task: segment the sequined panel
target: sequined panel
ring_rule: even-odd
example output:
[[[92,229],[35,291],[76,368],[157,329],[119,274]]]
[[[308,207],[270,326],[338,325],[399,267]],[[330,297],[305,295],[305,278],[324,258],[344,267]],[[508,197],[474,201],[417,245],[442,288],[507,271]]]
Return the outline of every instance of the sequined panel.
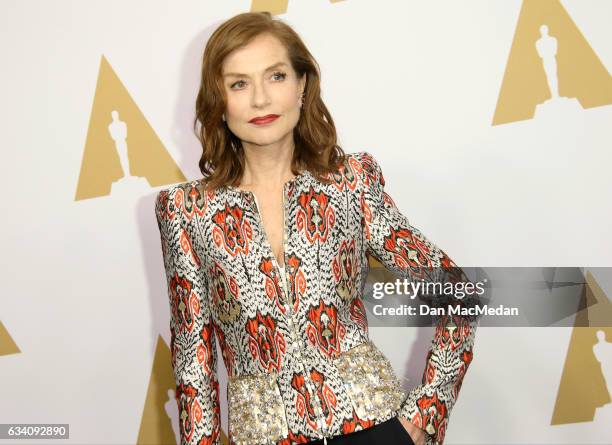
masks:
[[[373,419],[387,417],[398,409],[406,396],[389,360],[378,350],[374,344],[369,341],[340,354],[335,363],[349,395],[356,413],[362,419]]]
[[[288,425],[278,384],[275,373],[262,375],[244,375],[231,378],[228,383],[228,397],[229,427],[230,433],[236,445],[250,445],[271,444],[288,435]]]

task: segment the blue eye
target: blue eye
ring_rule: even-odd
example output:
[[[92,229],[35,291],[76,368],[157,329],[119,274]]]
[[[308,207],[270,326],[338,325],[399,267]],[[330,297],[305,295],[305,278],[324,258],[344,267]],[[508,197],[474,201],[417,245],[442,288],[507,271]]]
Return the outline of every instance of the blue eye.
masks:
[[[272,77],[279,81],[284,80],[287,76],[288,75],[284,72],[278,71],[273,73]],[[239,84],[242,84],[246,82],[242,80],[241,80],[231,84],[230,88],[233,89]],[[240,87],[237,89],[241,89]]]

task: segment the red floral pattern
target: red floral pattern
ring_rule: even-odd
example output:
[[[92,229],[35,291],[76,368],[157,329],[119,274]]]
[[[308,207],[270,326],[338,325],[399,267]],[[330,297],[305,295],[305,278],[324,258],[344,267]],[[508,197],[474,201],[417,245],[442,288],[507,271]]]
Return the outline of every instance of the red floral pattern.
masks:
[[[284,276],[276,266],[259,217],[253,193],[227,187],[206,191],[200,181],[189,181],[158,192],[155,209],[160,235],[171,311],[170,338],[182,445],[220,444],[220,418],[216,344],[218,340],[229,378],[245,375],[275,375],[286,416],[288,436],[277,441],[277,445],[291,445],[368,428],[389,419],[389,415],[400,415],[427,431],[426,444],[443,443],[450,412],[457,398],[472,356],[476,325],[458,316],[440,318],[425,363],[421,384],[411,390],[397,411],[367,420],[357,417],[352,401],[333,363],[340,354],[369,341],[367,319],[362,298],[371,255],[391,271],[414,280],[431,278],[435,270],[442,270],[451,282],[465,277],[448,256],[407,221],[384,189],[385,182],[380,166],[369,152],[350,153],[341,169],[330,176],[331,184],[322,183],[306,170],[284,185],[286,222],[285,257],[286,271]],[[229,441],[235,444],[230,424]]]

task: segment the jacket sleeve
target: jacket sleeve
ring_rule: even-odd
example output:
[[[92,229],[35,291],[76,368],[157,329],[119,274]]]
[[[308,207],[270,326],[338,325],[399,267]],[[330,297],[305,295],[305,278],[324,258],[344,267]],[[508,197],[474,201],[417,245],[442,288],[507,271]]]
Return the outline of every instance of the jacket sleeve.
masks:
[[[189,199],[179,185],[159,192],[156,198],[155,211],[161,239],[161,245],[170,305],[170,344],[172,364],[176,387],[175,397],[178,405],[180,437],[181,445],[209,444],[218,445],[220,436],[220,421],[219,388],[217,376],[217,360],[216,345],[212,320],[207,298],[202,264],[192,243],[193,238],[184,211],[184,199]]]
[[[384,190],[385,183],[381,167],[369,152],[359,152],[357,156],[362,182],[361,204],[364,216],[364,235],[368,253],[388,269],[411,281],[456,282],[470,282],[465,275],[446,254],[423,235],[417,228],[413,227]],[[475,334],[478,322],[474,317],[469,319],[455,314],[437,317],[435,334],[428,352],[421,383],[409,392],[398,413],[426,432],[426,444],[443,444],[450,412],[457,398],[466,371],[472,359]],[[460,302],[451,294],[452,304],[462,306],[473,306],[478,301],[476,296],[465,298]],[[434,297],[430,305],[440,304],[445,298]]]

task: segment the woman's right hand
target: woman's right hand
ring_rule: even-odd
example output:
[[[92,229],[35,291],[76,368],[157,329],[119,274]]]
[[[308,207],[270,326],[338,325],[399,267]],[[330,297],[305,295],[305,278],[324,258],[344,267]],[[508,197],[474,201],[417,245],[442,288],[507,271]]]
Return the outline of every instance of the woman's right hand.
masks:
[[[425,445],[425,431],[417,427],[411,422],[399,415],[398,418],[404,427],[411,438],[415,445]]]

